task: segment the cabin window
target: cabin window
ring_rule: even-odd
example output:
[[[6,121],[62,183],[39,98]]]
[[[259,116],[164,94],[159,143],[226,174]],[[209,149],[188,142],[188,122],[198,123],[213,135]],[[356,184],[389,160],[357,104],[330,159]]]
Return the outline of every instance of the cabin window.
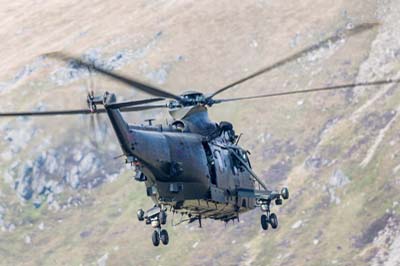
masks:
[[[219,150],[215,150],[214,153],[214,155],[218,162],[220,171],[223,173],[225,170],[225,164],[222,158],[221,153]]]

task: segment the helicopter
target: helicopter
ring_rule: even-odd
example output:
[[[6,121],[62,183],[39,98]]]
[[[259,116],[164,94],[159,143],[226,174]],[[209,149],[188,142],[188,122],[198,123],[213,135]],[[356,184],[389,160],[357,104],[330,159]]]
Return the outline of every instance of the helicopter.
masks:
[[[259,176],[253,171],[249,157],[250,152],[239,145],[241,135],[237,135],[231,123],[226,121],[218,123],[212,121],[208,115],[208,109],[217,104],[228,102],[343,89],[350,88],[381,85],[400,82],[400,80],[380,80],[372,82],[363,82],[316,88],[226,99],[215,99],[214,97],[240,84],[298,59],[307,54],[338,41],[377,27],[377,23],[365,23],[342,31],[271,65],[215,91],[209,95],[196,91],[189,91],[178,95],[138,80],[114,72],[79,58],[61,52],[49,53],[44,56],[86,68],[152,96],[154,98],[118,102],[115,93],[106,92],[102,95],[96,95],[92,92],[88,93],[86,100],[88,108],[72,110],[14,112],[0,113],[0,117],[29,116],[46,116],[107,114],[123,153],[126,163],[132,165],[135,170],[134,180],[145,183],[146,193],[154,203],[153,207],[146,210],[141,209],[137,211],[137,219],[154,228],[151,238],[154,246],[169,244],[169,234],[163,226],[167,223],[167,211],[184,215],[188,218],[179,222],[198,222],[202,227],[202,219],[212,219],[226,222],[238,220],[240,215],[253,209],[260,208],[262,213],[260,221],[263,230],[278,228],[278,216],[271,211],[272,205],[282,205],[283,200],[289,200],[289,189],[285,186],[279,191],[271,190]],[[146,125],[127,123],[121,113],[142,111],[152,109],[167,109],[173,120],[171,124],[154,125],[151,118]]]

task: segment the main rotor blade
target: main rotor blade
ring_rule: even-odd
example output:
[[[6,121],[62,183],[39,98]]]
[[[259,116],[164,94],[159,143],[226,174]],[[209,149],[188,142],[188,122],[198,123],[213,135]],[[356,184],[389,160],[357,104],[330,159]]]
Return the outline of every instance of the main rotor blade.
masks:
[[[288,95],[296,94],[300,94],[316,92],[324,91],[337,90],[341,89],[358,87],[363,86],[372,86],[390,84],[396,83],[400,83],[400,80],[393,80],[389,79],[391,80],[383,80],[372,82],[364,82],[348,84],[339,85],[323,87],[308,89],[304,90],[290,91],[274,93],[254,96],[242,97],[226,99],[217,99],[213,101],[213,104],[219,103],[236,101],[254,99],[273,97]]]
[[[365,23],[356,26],[350,30],[344,31],[339,32],[332,36],[327,38],[322,41],[318,43],[305,48],[298,52],[275,63],[252,74],[248,76],[230,84],[218,90],[206,98],[210,99],[219,94],[233,87],[246,81],[273,70],[284,65],[294,61],[302,57],[308,53],[315,51],[328,44],[332,44],[346,37],[350,37],[361,33],[371,29],[379,25],[379,23]]]
[[[29,116],[47,116],[70,115],[92,115],[106,113],[106,109],[98,109],[93,112],[87,109],[82,109],[78,110],[69,110],[47,111],[42,111],[20,112],[16,112],[0,113],[0,117],[8,117]],[[164,108],[168,107],[166,104],[164,105],[155,105],[139,106],[123,108],[120,109],[121,112],[130,112],[141,111],[160,108]]]
[[[48,111],[36,111],[20,112],[16,112],[0,113],[0,117],[5,117],[24,116],[45,116],[66,115],[73,115],[88,114],[92,114],[91,110],[85,109],[80,109],[78,110],[68,110]],[[103,109],[99,109],[95,112],[100,113],[102,113],[106,111]]]
[[[72,56],[59,52],[46,54],[44,55],[66,62],[74,62],[81,66],[84,66],[109,77],[115,80],[127,85],[132,86],[143,92],[147,93],[154,96],[168,98],[177,100],[182,102],[182,98],[174,94],[153,86],[144,82],[137,80],[118,74],[112,72],[94,64]]]
[[[132,101],[128,101],[120,102],[109,104],[106,106],[109,108],[115,109],[124,107],[140,105],[155,102],[165,100],[165,98],[154,98],[150,99],[140,100]]]
[[[141,106],[129,107],[121,108],[120,111],[123,112],[130,112],[141,111],[153,109],[168,108],[168,105],[164,104],[165,105],[155,105]]]

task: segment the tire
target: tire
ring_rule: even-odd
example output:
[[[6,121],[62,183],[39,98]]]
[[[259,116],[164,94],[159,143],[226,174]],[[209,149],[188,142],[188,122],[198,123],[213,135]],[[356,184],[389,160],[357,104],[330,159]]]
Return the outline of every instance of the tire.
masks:
[[[144,211],[141,209],[140,208],[137,212],[137,217],[139,221],[143,221],[144,219]]]
[[[268,228],[268,219],[266,215],[264,213],[261,217],[261,226],[263,230],[267,230]]]
[[[272,213],[271,215],[270,213],[269,222],[270,223],[272,228],[275,229],[278,227],[278,220],[276,214]]]
[[[161,212],[160,210],[159,216],[159,220],[161,225],[165,225],[167,221],[167,215],[165,211],[163,209]]]
[[[167,230],[163,229],[162,229],[160,233],[160,239],[161,241],[164,245],[168,245],[169,241],[169,236]]]
[[[281,194],[283,199],[285,200],[289,199],[289,192],[288,188],[285,187],[281,189]]]
[[[275,204],[278,205],[282,205],[283,201],[281,198],[277,198],[275,201]]]
[[[152,235],[152,242],[154,246],[159,246],[160,241],[160,237],[158,232],[156,231],[154,231]]]

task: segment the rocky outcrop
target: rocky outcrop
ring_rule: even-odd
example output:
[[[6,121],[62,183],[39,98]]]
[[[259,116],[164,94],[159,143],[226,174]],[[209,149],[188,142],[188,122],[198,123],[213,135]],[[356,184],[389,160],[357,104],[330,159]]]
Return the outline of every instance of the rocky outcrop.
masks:
[[[77,143],[75,143],[42,152],[33,159],[27,161],[19,166],[9,170],[14,181],[13,187],[21,199],[27,201],[32,200],[38,208],[41,202],[46,199],[48,204],[53,204],[55,209],[60,209],[55,204],[54,194],[58,194],[67,189],[77,190],[82,189],[91,189],[98,186],[108,180],[113,180],[120,173],[122,164],[118,164],[116,161],[108,159],[108,154],[97,153],[93,147],[81,146]]]

